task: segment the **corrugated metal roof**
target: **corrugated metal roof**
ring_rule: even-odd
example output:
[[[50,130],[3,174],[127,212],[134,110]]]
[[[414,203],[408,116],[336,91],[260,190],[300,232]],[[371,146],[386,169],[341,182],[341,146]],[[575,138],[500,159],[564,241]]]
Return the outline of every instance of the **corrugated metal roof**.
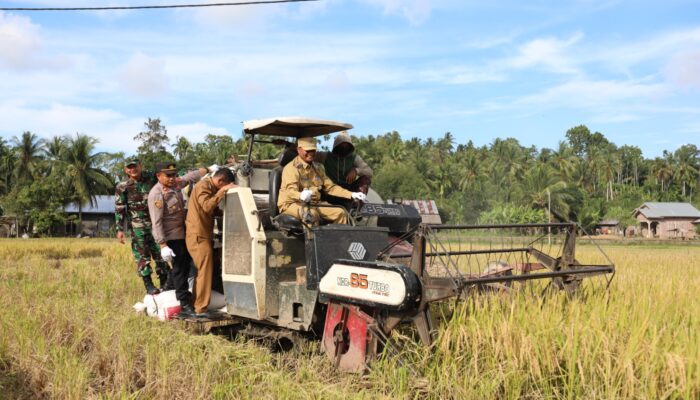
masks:
[[[422,222],[428,224],[442,224],[441,218],[439,214],[437,206],[434,200],[402,200],[400,204],[411,206],[417,209],[422,218]]]
[[[97,195],[95,201],[95,205],[91,206],[89,202],[83,204],[82,209],[82,213],[109,214],[115,212],[115,199],[113,195]],[[77,203],[70,203],[63,208],[66,213],[78,213],[78,208]]]
[[[617,226],[619,223],[619,221],[617,220],[602,220],[596,225],[601,226]]]
[[[639,213],[648,218],[696,218],[700,217],[700,211],[695,208],[694,206],[689,203],[671,202],[645,202],[633,212],[635,216]]]

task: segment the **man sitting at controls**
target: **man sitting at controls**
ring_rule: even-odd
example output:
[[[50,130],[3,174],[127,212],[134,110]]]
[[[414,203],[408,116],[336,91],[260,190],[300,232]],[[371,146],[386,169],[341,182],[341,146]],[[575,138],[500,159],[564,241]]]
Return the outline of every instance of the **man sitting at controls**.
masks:
[[[361,192],[351,192],[335,184],[326,176],[322,165],[314,162],[316,150],[316,140],[312,138],[299,138],[297,142],[298,156],[284,167],[282,174],[281,185],[278,201],[278,207],[281,213],[292,216],[307,224],[318,224],[319,217],[331,223],[344,224],[348,222],[345,210],[335,207],[312,207],[329,204],[320,201],[322,193],[341,198],[362,201],[366,201],[366,195]],[[309,214],[305,219],[307,209]]]

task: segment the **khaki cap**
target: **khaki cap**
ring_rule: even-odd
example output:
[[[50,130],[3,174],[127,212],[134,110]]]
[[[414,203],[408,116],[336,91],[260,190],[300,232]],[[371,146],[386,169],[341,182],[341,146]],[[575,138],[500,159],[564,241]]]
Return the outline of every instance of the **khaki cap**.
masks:
[[[305,137],[301,138],[298,138],[297,142],[297,146],[307,151],[316,150],[317,150],[316,143],[316,139],[312,137]]]

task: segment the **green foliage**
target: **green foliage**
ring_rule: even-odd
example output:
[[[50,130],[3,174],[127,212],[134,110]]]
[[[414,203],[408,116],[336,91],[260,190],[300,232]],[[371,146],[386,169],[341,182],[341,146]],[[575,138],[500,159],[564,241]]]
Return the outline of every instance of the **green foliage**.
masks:
[[[27,227],[27,232],[50,233],[51,227],[65,223],[65,215],[63,211],[63,205],[68,194],[66,188],[56,184],[59,179],[55,175],[45,179],[38,179],[28,185],[17,186],[7,195],[0,200],[0,204],[7,214],[18,216]]]
[[[374,170],[373,187],[384,199],[431,199],[436,201],[444,222],[459,223],[475,223],[490,212],[509,210],[537,210],[553,220],[574,220],[590,228],[603,218],[613,218],[625,223],[633,223],[627,214],[645,201],[673,201],[690,202],[700,208],[700,197],[696,193],[700,180],[700,151],[696,145],[685,145],[654,159],[644,159],[639,148],[631,145],[617,146],[599,132],[592,132],[584,125],[570,128],[554,148],[525,147],[514,138],[496,139],[489,145],[477,147],[471,142],[458,145],[450,132],[436,139],[403,138],[395,130],[384,135],[352,136],[357,152]],[[72,188],[66,202],[79,198],[88,201],[93,195],[111,192],[113,182],[122,181],[125,153],[93,153],[94,140],[84,135],[57,137],[44,141],[31,132],[25,132],[8,142],[0,138],[0,196],[7,196],[17,184],[28,185],[37,177],[60,176],[60,184]],[[147,169],[159,161],[176,161],[181,171],[215,163],[223,165],[247,158],[248,142],[242,137],[207,134],[202,142],[191,142],[183,137],[177,137],[171,148],[166,128],[158,118],[149,118],[144,124],[146,129],[135,136],[140,143],[138,155]],[[252,157],[258,159],[275,159],[283,149],[279,145],[256,143]],[[255,139],[270,140],[262,136]]]
[[[147,129],[134,136],[134,140],[141,142],[138,148],[138,155],[143,166],[147,169],[152,169],[157,162],[174,162],[175,159],[171,153],[165,149],[169,144],[169,140],[166,127],[162,125],[159,118],[152,119],[148,118],[144,125]]]
[[[26,131],[19,137],[14,137],[12,141],[14,145],[15,158],[13,174],[18,183],[27,183],[32,181],[40,168],[41,158],[44,147],[44,141],[40,139],[33,133]]]
[[[541,209],[537,210],[526,206],[498,205],[490,210],[482,213],[479,218],[479,223],[486,224],[517,224],[540,223],[546,223],[548,220],[546,211]]]
[[[94,146],[98,140],[84,135],[76,134],[76,137],[66,137],[64,146],[59,155],[59,164],[65,172],[63,179],[72,194],[70,196],[72,200],[79,204],[79,210],[82,210],[82,204],[88,202],[93,205],[96,194],[108,194],[114,186],[114,182],[100,169],[96,167],[103,153],[93,153]]]
[[[424,178],[417,168],[410,163],[405,163],[385,167],[378,170],[373,181],[373,188],[385,199],[399,198],[406,199],[415,199],[424,197],[430,192]]]

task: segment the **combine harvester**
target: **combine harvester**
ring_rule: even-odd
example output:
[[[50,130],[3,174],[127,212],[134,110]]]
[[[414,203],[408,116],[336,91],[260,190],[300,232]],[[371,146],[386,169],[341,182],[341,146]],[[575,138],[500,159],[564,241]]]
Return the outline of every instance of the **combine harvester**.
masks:
[[[584,282],[599,281],[597,286],[607,287],[614,274],[614,265],[601,250],[595,264],[580,262],[576,257],[577,224],[571,223],[512,225],[424,225],[415,207],[396,204],[384,204],[376,193],[369,193],[370,202],[348,210],[350,225],[323,225],[307,229],[298,219],[279,213],[276,205],[281,181],[282,168],[296,156],[295,139],[327,135],[352,128],[351,124],[302,118],[277,118],[244,122],[244,132],[249,142],[247,159],[229,166],[235,172],[238,188],[230,189],[221,205],[223,216],[219,237],[222,244],[222,278],[227,312],[222,318],[205,321],[187,320],[204,332],[213,326],[232,325],[245,334],[292,342],[297,332],[321,336],[321,348],[342,371],[363,371],[389,343],[393,329],[412,324],[422,344],[431,345],[435,331],[434,321],[431,317],[431,304],[455,298],[464,298],[478,292],[508,292],[528,290],[539,293],[560,291],[568,295],[585,290]],[[258,143],[272,143],[286,148],[278,160],[253,160],[254,148]]]

